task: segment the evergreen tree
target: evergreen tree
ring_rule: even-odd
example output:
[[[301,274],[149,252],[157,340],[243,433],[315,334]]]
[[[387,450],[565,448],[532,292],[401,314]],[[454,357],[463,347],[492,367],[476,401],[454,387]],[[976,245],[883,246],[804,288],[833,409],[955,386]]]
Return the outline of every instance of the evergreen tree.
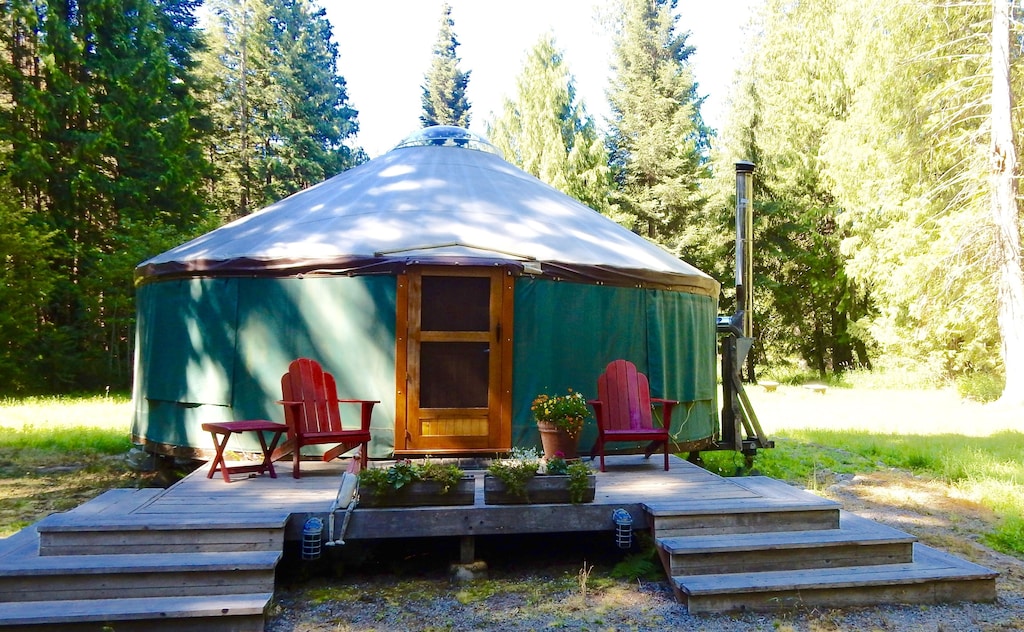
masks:
[[[422,100],[423,114],[419,117],[424,127],[436,125],[451,125],[468,128],[470,123],[470,104],[467,99],[466,92],[470,77],[470,71],[463,72],[458,69],[459,59],[455,53],[459,44],[454,33],[454,22],[451,17],[451,7],[446,2],[442,8],[442,16],[437,38],[433,48],[433,56],[430,69],[425,76]]]
[[[0,179],[0,305],[4,305],[0,312],[0,380],[8,392],[38,389],[40,381],[46,380],[36,359],[49,332],[43,318],[56,278],[47,263],[49,258],[50,236],[32,224],[32,212],[19,204],[19,195],[4,179]]]
[[[207,154],[218,170],[210,182],[209,195],[225,217],[239,217],[348,168],[364,159],[363,153],[344,144],[358,131],[357,112],[349,106],[344,79],[337,73],[337,45],[330,41],[332,31],[323,9],[316,8],[309,0],[270,2],[263,0],[217,0],[211,5],[217,20],[208,34],[209,48],[202,62],[214,128]]]
[[[275,199],[317,183],[357,164],[365,159],[360,150],[351,148],[344,143],[358,132],[357,113],[348,103],[345,79],[337,73],[338,47],[331,39],[332,31],[324,10],[303,0],[290,0],[277,4],[275,13],[281,52],[281,64],[291,72],[280,74],[286,106],[275,113],[280,142],[276,164],[280,167],[281,177],[277,178],[278,190],[266,192]]]
[[[205,164],[196,150],[196,121],[201,118],[192,95],[191,55],[196,44],[192,1],[111,0],[47,3],[37,0],[11,0],[4,9],[0,31],[0,92],[5,96],[0,111],[0,162],[26,216],[12,210],[9,218],[49,239],[48,257],[35,263],[46,267],[47,295],[36,315],[38,339],[22,370],[42,377],[35,386],[64,387],[125,386],[131,373],[132,265],[113,264],[119,253],[153,254],[134,248],[169,226],[188,231],[203,217],[203,206],[196,192]]]
[[[1022,392],[996,352],[1004,342],[999,332],[1020,327],[1020,307],[1013,318],[1002,319],[1003,299],[1012,298],[1000,286],[1019,271],[1020,263],[1011,263],[1016,247],[1001,240],[1020,231],[1017,202],[1003,203],[997,214],[993,186],[1005,172],[996,168],[1011,165],[1012,159],[993,160],[994,155],[1010,156],[1021,139],[1022,111],[1006,112],[1007,88],[1018,101],[1024,92],[1020,82],[1022,58],[1015,45],[1004,54],[1010,68],[996,73],[993,47],[1006,43],[993,33],[994,11],[1006,7],[1000,0],[950,4],[941,1],[849,3],[848,12],[859,11],[846,52],[847,74],[857,80],[849,118],[829,129],[829,140],[822,153],[849,236],[843,245],[851,275],[870,288],[879,312],[861,325],[886,354],[922,362],[938,379],[1008,371],[1005,394]],[[1002,81],[1003,98],[994,99],[995,77]],[[1003,104],[1001,126],[994,125],[998,102]]]
[[[604,212],[608,207],[609,180],[605,151],[593,120],[576,98],[574,81],[552,36],[545,36],[530,50],[525,66],[516,83],[517,91],[514,100],[505,99],[503,114],[488,126],[488,139],[501,150],[508,161],[597,210]]]
[[[841,246],[847,233],[839,219],[842,209],[836,202],[820,158],[830,127],[847,116],[852,92],[842,64],[853,32],[845,27],[841,0],[796,4],[773,0],[769,1],[756,49],[749,52],[750,72],[741,88],[730,141],[729,160],[756,160],[754,232],[755,250],[755,331],[765,346],[777,353],[776,360],[796,356],[820,374],[870,365],[869,349],[856,325],[867,314],[871,305],[863,289],[849,278]]]
[[[687,34],[676,31],[675,0],[624,0],[614,46],[613,77],[608,94],[612,114],[607,142],[615,187],[613,198],[623,221],[635,231],[679,251],[678,236],[688,222],[701,214],[706,201],[700,184],[711,176],[705,161],[709,133],[700,116],[700,101],[689,60],[695,49],[687,44]]]

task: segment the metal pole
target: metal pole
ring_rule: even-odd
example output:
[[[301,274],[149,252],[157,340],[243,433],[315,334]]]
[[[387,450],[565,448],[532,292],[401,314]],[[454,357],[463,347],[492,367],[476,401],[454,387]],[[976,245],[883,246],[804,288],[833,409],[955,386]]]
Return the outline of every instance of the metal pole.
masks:
[[[752,337],[753,296],[752,287],[753,280],[752,223],[752,177],[755,167],[754,163],[746,161],[735,162],[736,180],[736,275],[737,307],[742,313],[742,327],[744,337]]]

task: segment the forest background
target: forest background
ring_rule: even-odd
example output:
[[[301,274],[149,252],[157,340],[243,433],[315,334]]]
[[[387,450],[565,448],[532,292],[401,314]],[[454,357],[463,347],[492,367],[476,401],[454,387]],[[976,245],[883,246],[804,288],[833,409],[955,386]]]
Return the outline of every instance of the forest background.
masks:
[[[1023,47],[1022,10],[1009,0],[764,0],[757,8],[743,52],[745,72],[734,79],[727,122],[717,134],[703,123],[686,18],[671,0],[617,0],[603,18],[614,39],[607,92],[609,118],[598,125],[579,98],[555,32],[536,42],[517,77],[509,77],[508,100],[484,125],[506,159],[703,269],[723,283],[722,313],[733,311],[734,162],[754,161],[755,327],[760,363],[828,377],[859,368],[896,370],[932,383],[955,382],[967,393],[1024,399],[1024,311],[1015,148],[1020,142]],[[358,137],[358,113],[348,100],[342,62],[324,10],[308,0],[0,0],[0,393],[125,390],[131,381],[134,346],[133,268],[144,259],[365,161]],[[432,54],[423,59],[422,123],[467,124],[473,112],[464,90],[473,77],[458,59],[457,15],[443,7]]]

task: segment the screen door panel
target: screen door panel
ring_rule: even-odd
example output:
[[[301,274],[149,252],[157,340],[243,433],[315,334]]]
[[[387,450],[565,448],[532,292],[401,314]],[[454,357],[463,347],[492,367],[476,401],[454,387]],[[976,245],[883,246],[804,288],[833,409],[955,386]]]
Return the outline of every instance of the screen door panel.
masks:
[[[476,270],[410,270],[408,300],[408,343],[406,355],[407,410],[405,415],[404,450],[410,452],[481,452],[504,449],[510,441],[509,425],[501,421],[507,416],[508,392],[502,386],[510,381],[510,376],[502,376],[511,369],[502,360],[504,346],[502,338],[503,297],[506,293],[502,270]],[[402,443],[396,438],[396,452]]]

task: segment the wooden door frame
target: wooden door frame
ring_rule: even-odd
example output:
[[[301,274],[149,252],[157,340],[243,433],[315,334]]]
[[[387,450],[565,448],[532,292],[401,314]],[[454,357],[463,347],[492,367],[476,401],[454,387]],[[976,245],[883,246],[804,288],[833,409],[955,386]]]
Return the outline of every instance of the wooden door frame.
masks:
[[[512,387],[513,349],[514,277],[502,268],[486,267],[418,266],[409,268],[406,273],[398,275],[396,309],[396,397],[394,453],[407,455],[428,454],[491,454],[511,450]],[[498,278],[499,293],[491,293],[489,310],[493,319],[497,314],[498,348],[489,351],[500,355],[497,363],[499,391],[496,398],[489,397],[492,417],[498,425],[496,444],[478,448],[441,449],[411,448],[408,443],[410,437],[409,420],[410,388],[418,388],[419,366],[409,366],[410,346],[413,342],[411,335],[410,306],[415,300],[412,296],[414,280],[417,276],[479,277]]]

